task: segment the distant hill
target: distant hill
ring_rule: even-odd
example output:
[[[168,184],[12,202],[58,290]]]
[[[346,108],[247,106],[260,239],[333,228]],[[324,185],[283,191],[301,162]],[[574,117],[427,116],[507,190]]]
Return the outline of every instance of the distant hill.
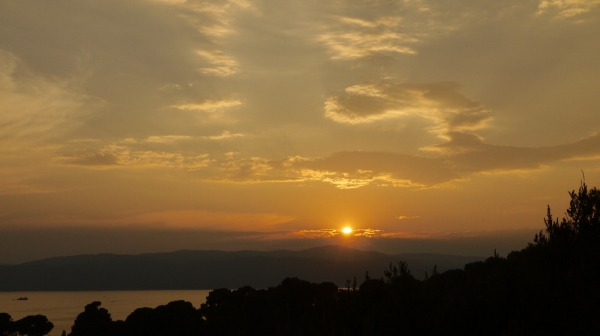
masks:
[[[0,265],[0,291],[144,290],[192,289],[237,288],[248,285],[259,289],[277,285],[285,277],[297,277],[313,282],[331,281],[340,286],[355,276],[360,284],[368,270],[370,277],[379,278],[391,262],[406,261],[415,277],[423,278],[426,271],[430,274],[435,264],[440,272],[450,269],[462,268],[467,263],[482,260],[486,258],[423,253],[411,253],[391,255],[378,252],[364,251],[333,245],[297,251],[282,250],[265,252],[257,251],[243,251],[229,252],[210,250],[185,250],[167,253],[157,253],[133,255],[99,254],[51,258],[14,265]]]

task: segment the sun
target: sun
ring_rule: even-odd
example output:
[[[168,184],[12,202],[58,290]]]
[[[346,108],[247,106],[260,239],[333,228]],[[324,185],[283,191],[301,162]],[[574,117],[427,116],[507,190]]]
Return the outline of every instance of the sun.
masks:
[[[349,227],[344,227],[342,230],[343,233],[346,234],[350,234],[352,231],[353,230]]]

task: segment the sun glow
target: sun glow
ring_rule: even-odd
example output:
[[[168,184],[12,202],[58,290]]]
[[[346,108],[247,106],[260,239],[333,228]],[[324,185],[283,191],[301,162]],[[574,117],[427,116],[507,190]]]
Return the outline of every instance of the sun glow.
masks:
[[[353,230],[349,227],[344,227],[342,230],[343,233],[346,234],[350,234]]]

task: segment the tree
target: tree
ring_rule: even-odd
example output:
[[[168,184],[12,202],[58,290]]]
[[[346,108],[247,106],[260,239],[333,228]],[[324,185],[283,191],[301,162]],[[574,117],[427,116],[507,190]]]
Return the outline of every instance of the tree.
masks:
[[[84,311],[78,315],[72,327],[72,330],[69,336],[107,336],[111,335],[112,320],[110,315],[105,308],[99,308],[102,302],[96,301],[85,306]]]
[[[16,327],[18,330],[20,335],[37,336],[42,336],[48,334],[54,327],[53,323],[49,322],[46,316],[40,315],[35,315],[31,316],[27,316],[15,322]]]
[[[15,332],[16,332],[15,326],[10,315],[6,313],[0,313],[0,335],[10,335]]]
[[[544,220],[546,227],[547,236],[542,232],[536,235],[533,242],[537,245],[545,245],[549,243],[565,243],[574,239],[579,239],[592,235],[597,234],[600,227],[600,191],[595,187],[589,191],[585,181],[582,181],[578,192],[573,191],[569,192],[571,198],[570,205],[566,212],[566,217],[559,222],[559,219],[554,220],[549,205],[547,209],[547,216]]]

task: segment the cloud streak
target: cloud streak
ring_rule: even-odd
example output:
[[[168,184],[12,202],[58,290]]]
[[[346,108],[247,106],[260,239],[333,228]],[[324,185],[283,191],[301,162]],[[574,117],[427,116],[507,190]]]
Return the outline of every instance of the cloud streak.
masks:
[[[341,152],[320,158],[289,157],[282,160],[268,160],[263,158],[239,159],[232,158],[221,166],[222,171],[226,172],[226,176],[215,179],[242,182],[302,182],[319,181],[331,184],[340,189],[353,189],[369,185],[403,187],[424,187],[440,185],[469,178],[472,174],[481,173],[506,172],[538,169],[553,162],[586,158],[596,158],[600,156],[600,136],[595,134],[570,144],[549,147],[533,148],[491,145],[485,144],[481,138],[475,135],[455,132],[451,132],[446,135],[450,140],[445,143],[425,148],[426,150],[439,152],[442,157],[431,157],[382,152],[369,152],[363,151]],[[403,216],[399,219],[411,218]]]
[[[538,14],[543,14],[549,12],[555,12],[556,17],[563,18],[568,18],[591,11],[600,4],[600,0],[540,0],[538,8]]]
[[[198,103],[191,103],[175,105],[171,106],[174,108],[185,111],[196,111],[213,112],[217,112],[225,110],[225,109],[242,105],[241,101],[234,99],[223,99],[219,100],[205,100]]]
[[[243,137],[244,137],[244,134],[236,133],[235,134],[226,130],[224,131],[223,131],[221,135],[205,136],[203,138],[211,140],[221,140],[230,138]]]
[[[333,17],[330,32],[322,34],[318,38],[329,50],[332,55],[330,59],[337,60],[347,60],[378,57],[386,56],[396,54],[416,54],[416,52],[411,46],[418,42],[416,35],[399,32],[401,19],[400,17],[384,17],[374,20],[367,20],[359,18],[345,17]]]
[[[59,164],[94,167],[127,167],[150,168],[154,167],[169,168],[182,168],[192,171],[201,169],[207,167],[211,161],[208,154],[192,155],[186,155],[179,153],[149,150],[137,150],[127,146],[115,144],[110,144],[98,150],[72,154],[64,154],[55,158],[55,162]]]
[[[279,239],[286,238],[312,238],[310,239],[319,238],[333,238],[342,236],[349,237],[356,237],[375,238],[383,236],[383,230],[368,228],[366,229],[353,229],[351,233],[344,233],[340,230],[336,229],[312,229],[292,231],[283,233],[279,233],[275,236]]]

